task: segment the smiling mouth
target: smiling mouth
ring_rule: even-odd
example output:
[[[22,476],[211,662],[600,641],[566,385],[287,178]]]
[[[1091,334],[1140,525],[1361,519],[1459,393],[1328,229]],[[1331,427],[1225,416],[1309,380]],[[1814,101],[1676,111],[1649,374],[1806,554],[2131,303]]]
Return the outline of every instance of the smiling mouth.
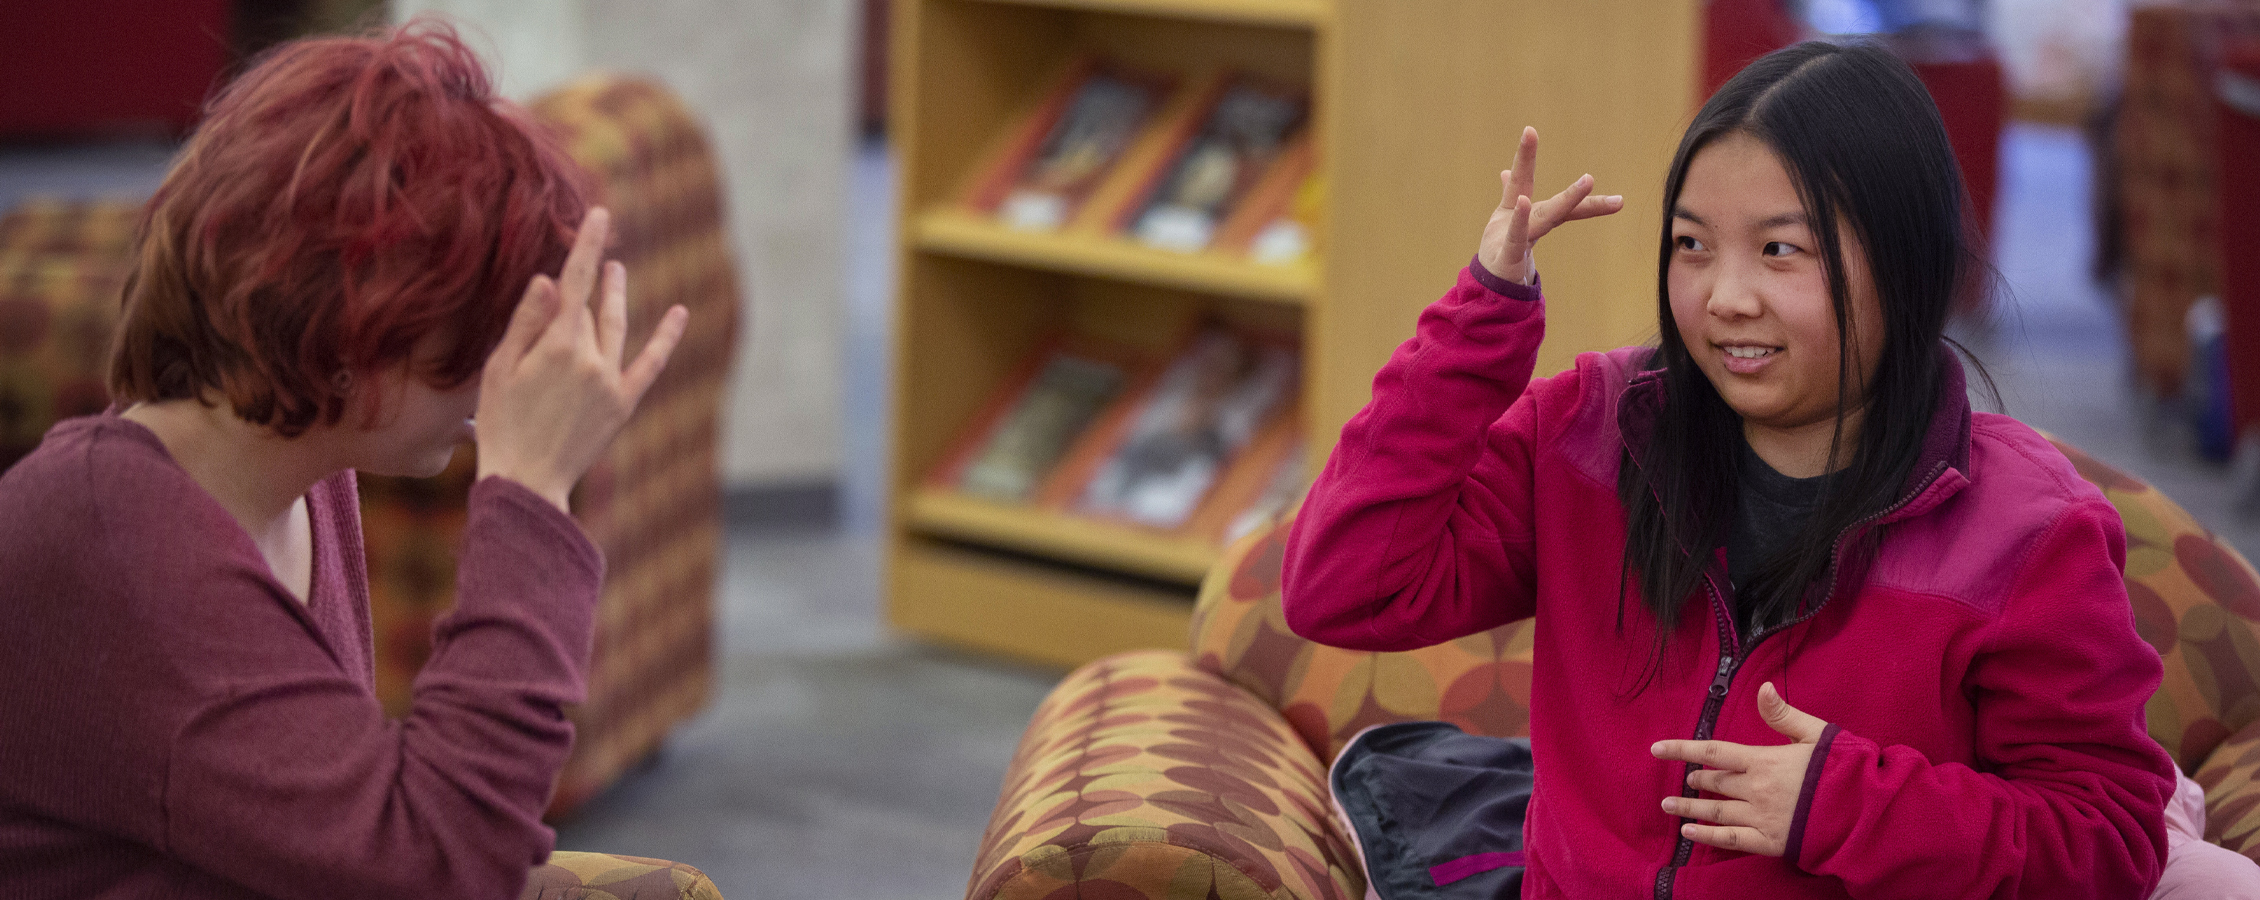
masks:
[[[1728,356],[1741,359],[1760,359],[1778,352],[1780,348],[1751,346],[1723,346],[1723,350]]]

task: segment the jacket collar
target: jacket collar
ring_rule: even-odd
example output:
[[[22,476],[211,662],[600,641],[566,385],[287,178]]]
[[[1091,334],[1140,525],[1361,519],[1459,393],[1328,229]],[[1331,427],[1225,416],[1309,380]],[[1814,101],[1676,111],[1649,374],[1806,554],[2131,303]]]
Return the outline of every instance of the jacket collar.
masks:
[[[1918,458],[1899,497],[1882,521],[1894,521],[1930,510],[1967,484],[1973,418],[1964,369],[1958,356],[1942,341],[1937,347],[1941,372],[1939,392]],[[1665,399],[1665,385],[1657,354],[1649,357],[1647,367],[1633,374],[1618,400],[1618,427],[1627,449],[1636,460],[1653,436],[1656,417]]]

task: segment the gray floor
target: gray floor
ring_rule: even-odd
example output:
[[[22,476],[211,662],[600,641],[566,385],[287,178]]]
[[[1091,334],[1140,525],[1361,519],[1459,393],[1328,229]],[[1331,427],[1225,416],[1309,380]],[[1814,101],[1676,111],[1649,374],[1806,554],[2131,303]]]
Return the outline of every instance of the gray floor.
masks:
[[[1021,727],[1055,675],[924,648],[890,635],[881,624],[876,528],[884,455],[889,273],[869,264],[885,260],[889,199],[885,154],[869,147],[858,161],[851,215],[846,408],[847,453],[837,528],[743,527],[732,529],[723,598],[721,682],[711,708],[681,730],[660,757],[560,827],[560,846],[676,858],[704,867],[734,900],[766,898],[946,899],[963,893],[973,850]],[[1970,337],[1998,381],[2009,411],[2153,482],[2250,556],[2260,553],[2260,529],[2235,519],[2226,467],[2203,463],[2186,449],[2186,436],[2140,412],[2124,384],[2125,352],[2108,299],[2087,282],[2086,154],[2075,133],[2017,125],[2008,133],[1997,259],[2010,291],[1997,322]],[[134,193],[153,185],[164,150],[145,147],[0,149],[0,209],[31,193]]]

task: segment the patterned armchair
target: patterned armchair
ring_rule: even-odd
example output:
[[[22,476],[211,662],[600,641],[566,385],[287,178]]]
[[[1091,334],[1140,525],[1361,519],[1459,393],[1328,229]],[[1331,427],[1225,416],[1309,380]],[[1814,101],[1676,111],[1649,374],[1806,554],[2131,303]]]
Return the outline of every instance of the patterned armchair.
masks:
[[[970,900],[1079,897],[1355,900],[1366,892],[1354,852],[1331,818],[1324,778],[1328,759],[1369,724],[1440,718],[1475,733],[1504,736],[1526,733],[1532,646],[1527,621],[1407,654],[1355,652],[1319,646],[1293,635],[1284,623],[1278,591],[1286,528],[1283,522],[1238,542],[1204,581],[1194,612],[1190,652],[1138,651],[1098,660],[1067,676],[1039,707],[1010,766],[967,887]],[[2118,507],[2128,534],[2127,583],[2139,632],[2164,656],[2165,681],[2146,709],[2150,732],[2207,791],[2208,839],[2260,860],[2260,629],[2260,580],[2245,561],[2150,486],[2059,442],[2059,449]]]
[[[552,817],[571,810],[654,750],[672,726],[702,706],[711,681],[712,614],[719,547],[718,419],[736,331],[737,288],[721,225],[718,177],[705,138],[689,112],[661,87],[598,74],[537,100],[533,112],[563,135],[572,156],[596,175],[602,201],[614,210],[615,255],[630,268],[631,340],[640,341],[668,305],[681,302],[691,310],[693,327],[632,421],[574,493],[575,513],[609,560],[587,702],[573,712],[578,736],[551,807]],[[106,200],[78,202],[36,201],[0,213],[0,471],[32,450],[55,420],[106,409],[105,366],[141,202]],[[429,652],[430,623],[453,599],[453,564],[473,462],[466,450],[440,480],[361,479],[381,696],[395,712],[404,707],[411,680]],[[690,866],[605,855],[560,853],[534,875],[527,898],[661,898],[654,886],[670,883],[684,897],[719,897]]]

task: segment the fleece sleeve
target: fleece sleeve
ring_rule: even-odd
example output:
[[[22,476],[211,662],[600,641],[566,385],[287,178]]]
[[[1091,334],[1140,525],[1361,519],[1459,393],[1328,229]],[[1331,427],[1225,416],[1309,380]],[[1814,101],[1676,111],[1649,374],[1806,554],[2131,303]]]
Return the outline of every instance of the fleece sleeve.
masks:
[[[1287,623],[1300,635],[1325,644],[1367,650],[1403,650],[1441,642],[1531,615],[1533,602],[1531,453],[1533,418],[1524,397],[1544,328],[1539,289],[1507,282],[1471,263],[1451,290],[1419,315],[1415,336],[1400,346],[1374,379],[1370,403],[1348,423],[1292,527],[1282,574]]]
[[[1908,746],[1888,746],[1833,727],[1818,748],[1798,865],[1810,872],[1838,877],[1856,898],[1927,898],[1951,884],[1957,896],[2001,898],[2141,898],[2153,891],[2165,859],[2164,805],[2175,787],[2171,761],[2144,729],[2142,707],[2162,679],[2159,655],[2136,635],[2120,575],[2125,542],[2116,513],[2099,498],[2067,508],[2025,555],[2012,597],[1990,627],[1965,683],[1974,704],[1979,767],[1933,763]]]
[[[547,857],[555,837],[539,819],[572,741],[563,706],[583,699],[602,561],[572,519],[515,482],[489,477],[473,489],[459,568],[457,607],[435,625],[433,653],[413,685],[413,708],[401,719],[388,719],[370,694],[347,678],[281,616],[239,620],[240,632],[208,642],[196,678],[214,688],[174,735],[165,781],[161,840],[165,852],[206,871],[274,897],[515,897],[531,867]]]

